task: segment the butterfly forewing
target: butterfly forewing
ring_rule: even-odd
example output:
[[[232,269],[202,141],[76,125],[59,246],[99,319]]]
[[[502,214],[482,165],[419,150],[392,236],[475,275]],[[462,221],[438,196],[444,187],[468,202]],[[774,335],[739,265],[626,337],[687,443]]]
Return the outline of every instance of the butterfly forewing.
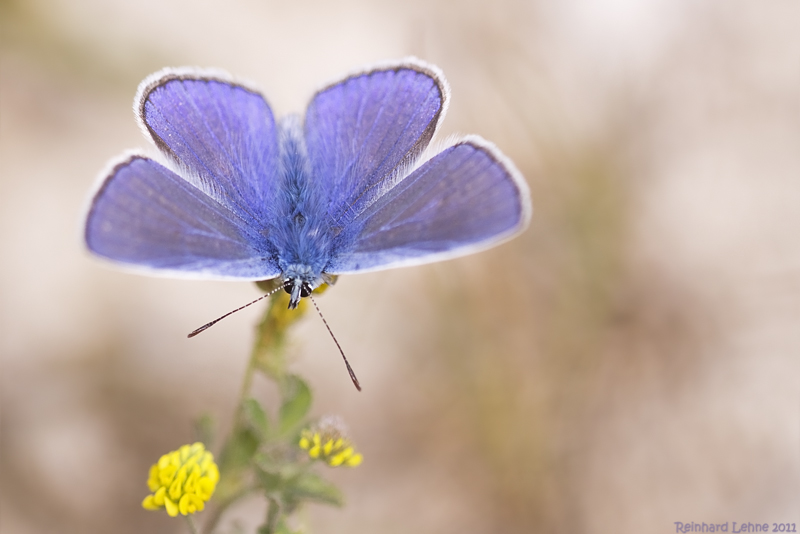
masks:
[[[353,75],[318,92],[309,104],[305,119],[304,131],[314,180],[320,180],[329,196],[328,213],[333,225],[345,225],[370,203],[387,180],[391,179],[398,168],[411,162],[428,144],[445,109],[447,96],[445,81],[432,68],[413,62],[406,62]]]
[[[272,112],[264,98],[256,92],[231,82],[186,71],[167,71],[142,84],[138,101],[140,119],[158,147],[187,171],[185,177],[218,201],[241,216],[252,219],[268,227],[273,221],[274,215],[272,211],[280,186],[277,176],[279,163],[276,127]]]

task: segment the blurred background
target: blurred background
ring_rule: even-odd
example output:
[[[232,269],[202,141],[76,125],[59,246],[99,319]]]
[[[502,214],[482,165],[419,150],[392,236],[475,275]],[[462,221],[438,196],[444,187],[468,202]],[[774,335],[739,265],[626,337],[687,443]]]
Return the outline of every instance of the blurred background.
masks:
[[[496,143],[516,163],[530,184],[535,211],[530,229],[516,240],[478,255],[434,265],[343,278],[319,302],[365,388],[356,393],[320,320],[310,314],[291,336],[292,367],[315,388],[314,414],[341,414],[367,461],[356,470],[331,472],[349,499],[345,509],[308,507],[301,518],[313,533],[650,533],[675,532],[674,522],[800,522],[800,3],[793,0],[752,2],[742,0],[380,1],[1,0],[0,7],[0,354],[2,358],[0,457],[0,530],[10,533],[185,532],[184,522],[141,509],[148,467],[162,454],[193,439],[192,419],[207,412],[228,429],[260,310],[253,306],[189,341],[185,333],[259,295],[254,285],[147,278],[112,270],[83,251],[80,235],[86,197],[107,160],[128,148],[150,148],[134,121],[131,105],[138,82],[163,66],[219,67],[260,86],[278,115],[302,111],[316,87],[371,62],[414,55],[441,66],[452,87],[452,103],[441,134],[476,133]],[[242,527],[251,528],[263,518],[264,504],[255,499],[232,511]],[[269,386],[258,384],[257,393],[269,401]]]

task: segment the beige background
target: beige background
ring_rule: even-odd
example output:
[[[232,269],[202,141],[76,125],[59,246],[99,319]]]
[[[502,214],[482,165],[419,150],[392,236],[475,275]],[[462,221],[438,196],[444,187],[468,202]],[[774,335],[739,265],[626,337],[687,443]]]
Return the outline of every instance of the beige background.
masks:
[[[346,509],[309,507],[300,519],[315,533],[674,533],[674,522],[800,522],[800,3],[795,2],[635,0],[330,2],[106,0],[3,0],[0,4],[0,354],[2,358],[2,431],[0,435],[0,530],[5,533],[184,532],[184,523],[140,509],[148,467],[159,455],[192,439],[191,419],[207,411],[227,426],[259,310],[240,312],[192,341],[185,333],[258,295],[254,285],[145,278],[116,271],[86,255],[80,241],[81,214],[88,192],[106,161],[126,148],[147,147],[130,110],[138,81],[166,65],[220,67],[261,86],[278,115],[301,110],[316,87],[366,63],[413,54],[441,66],[454,91],[443,133],[477,133],[493,141],[516,162],[530,184],[535,210],[530,230],[511,243],[476,256],[429,266],[347,277],[319,301],[365,387],[356,394],[320,321],[310,315],[292,336],[293,365],[315,388],[314,414],[341,414],[367,460],[358,470],[331,472],[349,497]],[[256,499],[232,513],[248,529],[264,516]],[[268,403],[273,393],[262,383],[257,390]]]

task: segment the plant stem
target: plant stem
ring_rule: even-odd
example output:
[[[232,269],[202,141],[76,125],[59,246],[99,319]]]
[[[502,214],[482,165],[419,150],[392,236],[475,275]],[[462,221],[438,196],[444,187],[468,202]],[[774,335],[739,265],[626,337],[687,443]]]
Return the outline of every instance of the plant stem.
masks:
[[[244,375],[240,391],[235,427],[239,426],[241,415],[241,409],[245,401],[249,396],[255,371],[255,365],[257,360],[258,352],[257,348],[259,343],[258,337],[251,352],[251,353]]]
[[[257,326],[255,339],[240,391],[240,407],[249,395],[255,371],[259,370],[280,385],[285,373],[285,363],[282,357],[281,350],[283,339],[289,327],[304,315],[304,305],[295,310],[288,310],[289,299],[287,294],[280,292],[272,296],[262,319]]]
[[[280,515],[280,505],[276,499],[269,497],[269,504],[267,516],[266,529],[266,534],[273,534],[277,525],[277,522]]]
[[[237,413],[234,426],[234,433],[241,426],[243,417],[242,408],[244,401],[248,399],[252,385],[253,379],[258,366],[259,360],[272,349],[274,349],[276,338],[282,333],[277,330],[282,326],[273,319],[275,313],[275,309],[283,299],[281,294],[277,294],[269,299],[269,304],[262,318],[257,327],[255,339],[241,385]]]
[[[288,311],[288,295],[280,291],[272,296],[262,318],[257,327],[253,347],[244,374],[240,390],[238,403],[231,432],[222,448],[223,456],[228,447],[241,433],[247,426],[243,407],[250,394],[254,377],[258,370],[281,386],[285,371],[280,351],[284,335],[290,325],[302,316],[303,309]],[[213,532],[225,511],[232,503],[252,492],[257,488],[247,487],[223,498],[206,525],[203,532],[209,533]],[[273,511],[273,503],[271,499],[269,511]],[[222,473],[224,476],[231,473]],[[276,500],[275,507],[279,506]]]
[[[188,524],[190,530],[192,534],[198,534],[198,529],[197,529],[191,516],[189,515],[185,515],[187,516],[184,516]]]

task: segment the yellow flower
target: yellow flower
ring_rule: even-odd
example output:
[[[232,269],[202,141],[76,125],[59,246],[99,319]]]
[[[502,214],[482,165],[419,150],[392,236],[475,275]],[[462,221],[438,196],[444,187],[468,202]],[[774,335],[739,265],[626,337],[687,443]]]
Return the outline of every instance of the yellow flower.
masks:
[[[188,515],[203,510],[205,502],[209,500],[213,494],[219,478],[219,471],[211,453],[206,451],[202,443],[197,442],[191,445],[184,445],[177,450],[163,455],[156,464],[150,468],[148,486],[152,494],[147,496],[141,504],[145,509],[154,510],[165,508],[169,516]]]
[[[300,447],[308,452],[309,457],[315,460],[319,459],[325,461],[329,466],[334,467],[342,466],[355,467],[362,463],[363,457],[361,453],[356,453],[352,444],[344,434],[344,426],[338,418],[330,417],[324,417],[315,428],[303,430],[299,442]]]

